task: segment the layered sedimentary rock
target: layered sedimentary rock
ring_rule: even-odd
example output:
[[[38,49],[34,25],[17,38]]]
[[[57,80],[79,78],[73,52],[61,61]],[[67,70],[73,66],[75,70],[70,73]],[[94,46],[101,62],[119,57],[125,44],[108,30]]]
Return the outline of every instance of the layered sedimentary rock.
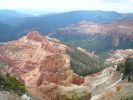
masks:
[[[19,80],[24,83],[28,91],[32,94],[39,97],[43,100],[58,100],[59,97],[61,92],[59,91],[64,91],[66,90],[61,90],[64,89],[66,89],[70,87],[73,87],[73,84],[81,85],[84,81],[84,78],[81,77],[73,73],[73,72],[70,68],[70,58],[65,51],[69,48],[67,46],[54,39],[49,39],[43,36],[39,33],[35,31],[34,32],[30,32],[25,36],[21,38],[18,40],[6,43],[4,45],[0,45],[0,61],[5,63],[5,66],[0,69],[4,72],[14,76]],[[73,91],[77,94],[81,93],[85,94],[80,97],[84,96],[85,99],[82,100],[89,100],[91,94],[89,88],[86,89],[81,87],[82,86],[77,86]],[[65,97],[65,100],[69,100],[71,99],[73,95],[70,97]],[[70,93],[68,92],[70,91],[66,92],[66,95]],[[61,89],[59,87],[64,87]],[[79,90],[83,89],[83,91]],[[58,92],[58,97],[57,95]]]
[[[66,37],[71,40],[76,39],[81,39],[79,38],[84,39],[82,38],[86,39],[86,37],[91,40],[96,39],[100,36],[105,37],[110,37],[112,41],[111,41],[114,47],[116,47],[120,44],[122,44],[125,40],[125,42],[129,42],[133,41],[133,27],[132,29],[133,25],[133,22],[131,21],[120,21],[109,23],[101,23],[103,24],[91,22],[86,21],[82,21],[79,23],[75,24],[62,28],[60,28],[56,31],[50,34],[51,35],[55,37],[57,37],[63,40],[65,39],[62,37]],[[92,39],[89,38],[92,37]]]

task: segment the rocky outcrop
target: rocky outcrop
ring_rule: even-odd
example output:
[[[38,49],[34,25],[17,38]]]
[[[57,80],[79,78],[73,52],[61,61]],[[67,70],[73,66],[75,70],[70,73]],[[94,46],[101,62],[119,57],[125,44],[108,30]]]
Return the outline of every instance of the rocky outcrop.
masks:
[[[110,52],[110,56],[106,61],[106,63],[111,64],[115,64],[117,68],[117,64],[119,64],[123,62],[125,62],[126,59],[133,54],[133,49],[124,49],[126,50],[119,49],[121,50],[117,50]]]
[[[73,76],[72,83],[75,84],[79,85],[83,84],[85,80],[83,79],[85,78],[78,75],[74,74]]]
[[[27,39],[37,41],[42,41],[43,39],[42,35],[38,32],[36,31],[32,32],[29,32],[27,35]]]
[[[42,61],[40,69],[41,74],[43,74],[40,76],[43,76],[45,80],[46,80],[53,83],[61,85],[67,85],[71,84],[73,75],[72,71],[70,69],[70,61],[68,56],[64,54],[56,54],[58,55],[50,56],[46,57],[46,60]]]
[[[59,87],[58,86],[57,95],[58,100],[89,100],[91,97],[91,92],[89,88],[85,86],[74,86],[76,85],[69,87],[61,87],[63,86]]]
[[[5,71],[6,72],[14,76],[19,80],[24,83],[28,91],[32,94],[39,97],[43,100],[58,100],[58,98],[60,98],[62,92],[66,89],[70,87],[72,88],[74,83],[75,84],[80,85],[84,82],[84,78],[77,75],[73,73],[73,72],[70,68],[70,58],[65,51],[69,48],[67,46],[54,39],[49,39],[43,36],[39,33],[35,31],[29,33],[25,36],[15,41],[9,42],[1,46],[0,47],[0,61],[1,61],[5,62],[8,66]],[[78,96],[81,92],[82,94],[80,97],[86,98],[81,100],[89,100],[91,93],[87,87],[86,88],[81,86],[76,86],[72,89],[70,89],[70,91],[74,91]],[[69,100],[69,98],[65,97],[66,99],[63,100]],[[69,91],[65,94],[68,95]],[[63,89],[61,88],[60,90],[60,87],[64,87]],[[72,96],[74,95],[72,92]],[[58,97],[57,99],[57,95],[58,93]]]

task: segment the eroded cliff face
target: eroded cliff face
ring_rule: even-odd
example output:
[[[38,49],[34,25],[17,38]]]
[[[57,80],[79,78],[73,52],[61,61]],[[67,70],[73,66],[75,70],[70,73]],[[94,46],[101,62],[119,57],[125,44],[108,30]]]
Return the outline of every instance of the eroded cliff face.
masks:
[[[81,77],[73,73],[73,72],[70,68],[70,57],[66,54],[66,50],[69,48],[67,46],[57,41],[50,39],[50,40],[39,33],[35,31],[34,32],[30,32],[25,36],[16,41],[8,42],[4,44],[0,45],[0,61],[4,62],[6,63],[4,67],[2,68],[1,69],[3,73],[8,73],[14,76],[19,80],[24,83],[28,91],[32,94],[39,97],[44,100],[58,100],[57,93],[59,93],[60,88],[58,87],[63,87],[67,90],[67,87],[72,87],[74,83],[75,84],[79,85],[83,83],[85,79]],[[81,88],[76,88],[80,91],[82,88],[84,91],[82,92],[87,92],[87,94],[88,98],[83,100],[89,100],[91,93],[88,87],[87,86],[85,91],[83,87],[78,86]],[[74,94],[72,94],[70,98],[66,97],[66,100],[70,100],[71,98]],[[66,92],[64,95],[70,94]],[[77,94],[79,93],[75,91]],[[80,93],[83,91],[79,92]]]
[[[82,38],[86,39],[86,37],[88,38],[92,37],[92,39],[95,39],[100,36],[105,37],[103,36],[111,37],[112,43],[113,46],[116,47],[120,44],[124,43],[122,42],[128,42],[126,41],[130,42],[133,41],[133,27],[132,29],[133,25],[133,22],[127,21],[120,21],[109,23],[101,24],[92,22],[82,21],[81,22],[73,25],[68,26],[63,28],[59,28],[57,31],[56,33],[56,31],[50,34],[52,36],[59,38],[63,40],[64,38],[62,37],[68,37],[68,41],[70,39],[71,41],[71,38],[76,40],[77,39],[81,39],[79,38],[84,39]]]

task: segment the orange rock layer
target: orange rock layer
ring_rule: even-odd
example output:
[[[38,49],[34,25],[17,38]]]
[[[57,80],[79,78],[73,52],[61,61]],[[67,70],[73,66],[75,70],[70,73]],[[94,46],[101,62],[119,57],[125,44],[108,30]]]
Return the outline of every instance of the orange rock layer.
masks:
[[[25,36],[18,40],[11,42],[9,42],[4,45],[0,46],[0,61],[6,62],[8,65],[9,63],[8,70],[6,68],[5,72],[7,72],[14,76],[22,82],[23,82],[28,90],[35,95],[41,97],[45,100],[55,100],[50,97],[53,96],[54,92],[53,92],[59,85],[64,86],[70,86],[73,84],[77,84],[79,85],[83,83],[84,82],[84,78],[74,74],[70,68],[70,59],[68,55],[67,56],[66,51],[68,48],[67,46],[58,42],[58,43],[51,40],[49,40],[37,32],[36,31],[34,32],[30,32]]]

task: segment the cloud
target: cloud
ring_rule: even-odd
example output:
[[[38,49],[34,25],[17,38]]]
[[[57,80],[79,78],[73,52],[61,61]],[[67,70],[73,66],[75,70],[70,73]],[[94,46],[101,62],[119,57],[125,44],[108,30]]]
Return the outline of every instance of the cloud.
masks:
[[[125,0],[102,0],[105,2],[123,2]]]
[[[127,3],[132,2],[133,2],[133,0],[101,0],[104,2],[109,2],[118,3],[125,2],[123,3],[127,2],[125,3],[129,2]]]
[[[124,12],[133,12],[131,11],[133,8],[133,0],[0,0],[0,9],[28,9],[37,10],[54,11],[52,12],[62,11],[79,10],[106,10]]]

